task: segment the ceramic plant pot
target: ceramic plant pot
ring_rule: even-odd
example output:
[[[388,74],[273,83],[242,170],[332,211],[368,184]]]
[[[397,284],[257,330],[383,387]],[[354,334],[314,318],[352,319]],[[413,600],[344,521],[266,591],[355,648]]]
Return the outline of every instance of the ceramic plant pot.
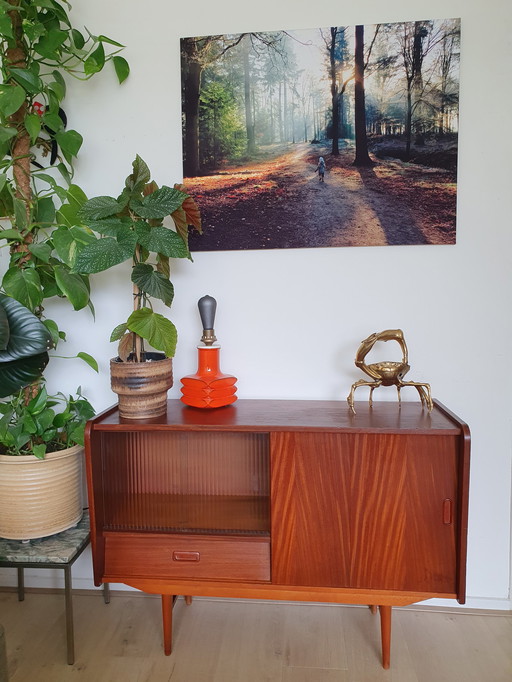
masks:
[[[46,537],[70,528],[79,522],[83,513],[82,477],[83,457],[83,447],[78,445],[67,449],[48,453],[43,460],[31,455],[14,456],[0,455],[0,537],[9,539],[24,540]]]
[[[147,362],[123,362],[117,358],[110,360],[111,378],[111,388],[118,396],[120,417],[130,419],[145,419],[158,417],[166,414],[167,408],[167,391],[173,386],[172,358],[168,358],[160,353],[146,353]]]

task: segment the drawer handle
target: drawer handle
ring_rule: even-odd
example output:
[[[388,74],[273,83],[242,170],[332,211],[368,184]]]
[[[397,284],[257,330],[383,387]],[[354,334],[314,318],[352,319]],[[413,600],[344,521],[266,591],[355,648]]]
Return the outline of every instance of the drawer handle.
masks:
[[[192,551],[174,551],[172,555],[172,561],[191,562],[200,562],[200,553]]]

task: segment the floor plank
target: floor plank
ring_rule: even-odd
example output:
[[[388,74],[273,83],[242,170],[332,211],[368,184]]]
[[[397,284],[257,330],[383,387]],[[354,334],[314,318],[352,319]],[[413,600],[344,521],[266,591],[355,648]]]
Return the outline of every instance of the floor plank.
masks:
[[[512,615],[481,615],[400,609],[393,609],[391,668],[385,671],[381,666],[379,617],[364,607],[205,599],[195,599],[189,607],[179,598],[174,610],[173,654],[167,658],[163,653],[160,598],[139,593],[114,592],[110,604],[104,605],[100,592],[80,593],[73,597],[75,617],[75,665],[67,666],[63,593],[27,592],[25,602],[18,602],[15,592],[0,592],[0,621],[5,626],[10,682],[116,682],[120,680],[128,682],[446,682],[509,682],[512,678]]]

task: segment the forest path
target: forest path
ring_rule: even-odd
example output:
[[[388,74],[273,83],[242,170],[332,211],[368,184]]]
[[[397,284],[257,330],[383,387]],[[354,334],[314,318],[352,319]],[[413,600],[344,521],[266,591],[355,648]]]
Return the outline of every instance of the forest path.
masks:
[[[196,197],[203,213],[203,236],[191,235],[191,250],[325,247],[407,244],[453,243],[455,237],[444,226],[432,225],[434,204],[439,201],[439,192],[426,203],[413,191],[426,181],[439,185],[444,199],[454,204],[455,195],[446,198],[446,186],[450,179],[446,172],[391,160],[379,161],[376,166],[368,168],[353,167],[354,147],[343,144],[338,157],[330,157],[328,146],[299,143],[278,152],[273,157],[246,164],[240,168],[232,168],[207,176],[185,180],[187,190]],[[315,170],[319,156],[324,156],[327,166],[324,183],[320,182]]]

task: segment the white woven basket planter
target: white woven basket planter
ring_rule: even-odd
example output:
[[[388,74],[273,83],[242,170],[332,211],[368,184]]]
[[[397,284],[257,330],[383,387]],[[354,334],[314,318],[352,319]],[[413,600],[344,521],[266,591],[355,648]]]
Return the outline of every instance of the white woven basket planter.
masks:
[[[24,540],[46,537],[70,528],[78,523],[83,513],[82,474],[83,447],[78,445],[64,450],[47,453],[44,459],[40,460],[34,456],[12,456],[0,455],[0,537],[9,539]]]

